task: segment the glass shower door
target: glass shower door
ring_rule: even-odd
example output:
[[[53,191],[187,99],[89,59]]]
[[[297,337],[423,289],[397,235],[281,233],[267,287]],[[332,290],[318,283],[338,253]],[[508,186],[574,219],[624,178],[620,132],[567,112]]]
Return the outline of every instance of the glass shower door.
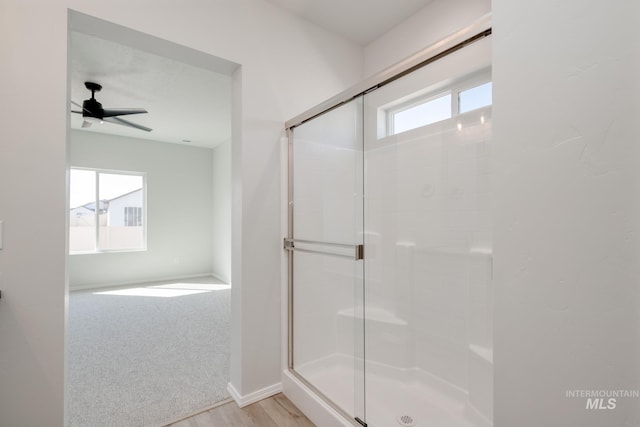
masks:
[[[285,240],[285,248],[290,251],[290,368],[295,375],[326,398],[327,402],[353,420],[364,420],[364,330],[363,297],[364,264],[362,260],[363,228],[363,172],[362,97],[358,97],[292,129],[289,142],[290,157],[289,238]]]
[[[487,37],[366,94],[364,100],[365,169],[366,371],[367,424],[371,427],[403,426],[484,427],[491,425],[492,411],[491,262],[492,245],[491,238],[491,40]]]

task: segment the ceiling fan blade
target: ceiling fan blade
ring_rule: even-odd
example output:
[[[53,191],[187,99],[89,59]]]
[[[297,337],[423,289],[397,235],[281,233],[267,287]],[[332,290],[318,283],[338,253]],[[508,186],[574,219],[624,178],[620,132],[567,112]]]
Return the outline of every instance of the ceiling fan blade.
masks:
[[[148,111],[144,109],[139,108],[137,109],[128,109],[124,108],[120,109],[104,109],[104,111],[103,118],[112,117],[123,115],[128,115],[137,114],[148,113]]]
[[[123,125],[131,127],[148,132],[150,132],[152,129],[142,125],[138,124],[122,119],[118,117],[104,117],[104,121],[110,122],[111,123]]]
[[[80,114],[84,114],[83,113],[82,111],[77,111],[73,110],[70,112]]]
[[[82,126],[80,127],[84,128],[88,128],[91,127],[92,123],[91,122],[87,120],[83,120]]]

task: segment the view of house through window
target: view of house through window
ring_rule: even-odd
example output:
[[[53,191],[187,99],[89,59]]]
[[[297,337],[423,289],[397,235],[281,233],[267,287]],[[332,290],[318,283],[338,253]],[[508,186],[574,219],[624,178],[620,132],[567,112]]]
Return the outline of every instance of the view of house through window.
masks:
[[[145,239],[144,222],[145,214],[144,175],[140,173],[72,168],[70,172],[70,200],[69,245],[70,253],[80,253],[145,249]]]

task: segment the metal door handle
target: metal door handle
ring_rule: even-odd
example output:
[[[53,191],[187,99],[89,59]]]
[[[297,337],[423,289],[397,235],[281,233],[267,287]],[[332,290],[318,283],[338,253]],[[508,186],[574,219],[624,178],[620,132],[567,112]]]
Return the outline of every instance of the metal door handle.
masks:
[[[356,245],[332,242],[317,241],[289,238],[284,238],[284,249],[290,251],[294,251],[326,255],[357,260],[361,260],[364,259],[364,245],[360,244]],[[353,250],[353,255],[344,254],[327,251],[301,248],[295,246],[295,243],[323,246],[330,246]]]

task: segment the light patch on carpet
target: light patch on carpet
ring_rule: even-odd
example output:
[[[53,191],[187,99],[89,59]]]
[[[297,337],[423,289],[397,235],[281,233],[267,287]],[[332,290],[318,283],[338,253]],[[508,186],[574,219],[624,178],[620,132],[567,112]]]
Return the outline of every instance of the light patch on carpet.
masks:
[[[212,291],[227,290],[231,288],[231,285],[227,284],[209,284],[187,283],[174,283],[171,284],[152,286],[152,288],[169,289],[180,289],[199,290]]]
[[[209,290],[179,289],[160,289],[148,287],[144,288],[132,288],[115,290],[111,291],[97,292],[93,294],[100,295],[134,296],[151,297],[175,297],[210,292]]]

